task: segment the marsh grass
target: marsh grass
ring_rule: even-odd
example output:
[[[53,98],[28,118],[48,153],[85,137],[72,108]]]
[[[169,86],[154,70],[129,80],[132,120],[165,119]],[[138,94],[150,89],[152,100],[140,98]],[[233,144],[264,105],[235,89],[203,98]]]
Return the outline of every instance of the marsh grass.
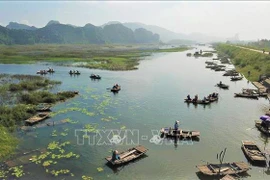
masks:
[[[40,62],[44,62],[59,63],[63,65],[72,64],[75,66],[98,69],[117,70],[134,70],[144,56],[148,56],[153,53],[164,52],[178,52],[187,50],[189,48],[183,47],[174,48],[168,49],[159,49],[155,47],[147,47],[134,46],[112,45],[108,46],[88,45],[50,45],[40,44],[38,45],[23,45],[5,46],[1,46],[0,53],[0,63],[7,64],[27,64]],[[83,64],[75,64],[79,62],[86,62]]]

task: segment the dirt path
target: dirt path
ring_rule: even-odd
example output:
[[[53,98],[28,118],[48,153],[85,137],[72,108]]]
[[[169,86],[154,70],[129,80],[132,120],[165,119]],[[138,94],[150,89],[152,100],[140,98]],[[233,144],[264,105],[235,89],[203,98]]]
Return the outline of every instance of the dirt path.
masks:
[[[233,45],[231,46],[239,47],[240,48],[249,50],[262,53],[264,52],[262,50],[258,50],[244,47],[240,46]],[[268,54],[270,53],[265,51],[264,54]]]

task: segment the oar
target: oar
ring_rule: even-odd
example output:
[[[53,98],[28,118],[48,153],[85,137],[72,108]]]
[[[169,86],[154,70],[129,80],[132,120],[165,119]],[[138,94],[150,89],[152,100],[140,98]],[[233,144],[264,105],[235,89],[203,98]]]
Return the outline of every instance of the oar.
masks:
[[[247,130],[251,130],[255,128],[256,128],[256,126],[254,127],[245,129]]]

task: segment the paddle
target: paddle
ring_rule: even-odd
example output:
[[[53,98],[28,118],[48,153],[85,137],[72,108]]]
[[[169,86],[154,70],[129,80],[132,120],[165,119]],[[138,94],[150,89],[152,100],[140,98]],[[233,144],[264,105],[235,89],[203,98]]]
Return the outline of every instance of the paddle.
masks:
[[[247,130],[251,130],[255,128],[256,128],[256,126],[254,127],[245,129]]]

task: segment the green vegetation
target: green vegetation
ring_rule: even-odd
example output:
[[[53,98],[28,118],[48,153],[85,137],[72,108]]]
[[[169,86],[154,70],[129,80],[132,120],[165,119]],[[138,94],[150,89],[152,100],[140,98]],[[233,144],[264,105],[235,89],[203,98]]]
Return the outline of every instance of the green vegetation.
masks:
[[[8,130],[8,129],[0,125],[0,161],[7,158],[11,156],[15,149],[18,141]],[[1,177],[1,169],[0,171],[0,179]]]
[[[137,69],[136,65],[137,66],[142,57],[151,55],[151,53],[166,52],[175,52],[184,51],[189,48],[181,47],[169,49],[158,49],[154,47],[144,45],[140,46],[136,45],[131,46],[117,45],[105,45],[101,46],[97,45],[48,45],[40,44],[38,45],[22,45],[6,46],[2,45],[0,49],[0,63],[7,64],[25,64],[41,62],[45,62],[56,63],[59,65],[68,65],[82,67],[99,69],[116,70],[132,70]]]
[[[265,39],[261,39],[263,40],[260,40],[256,42],[249,42],[248,44],[244,45],[239,45],[241,46],[249,48],[263,51],[264,50],[268,52],[270,51],[270,40]]]
[[[245,75],[246,78],[251,81],[258,81],[260,75],[265,75],[270,76],[270,56],[266,54],[263,54],[259,52],[255,52],[250,50],[244,49],[230,45],[226,44],[219,44],[215,45],[215,47],[216,51],[217,50],[220,57],[224,56],[228,56],[236,67],[236,70]],[[249,77],[248,75],[249,70],[251,73]]]

